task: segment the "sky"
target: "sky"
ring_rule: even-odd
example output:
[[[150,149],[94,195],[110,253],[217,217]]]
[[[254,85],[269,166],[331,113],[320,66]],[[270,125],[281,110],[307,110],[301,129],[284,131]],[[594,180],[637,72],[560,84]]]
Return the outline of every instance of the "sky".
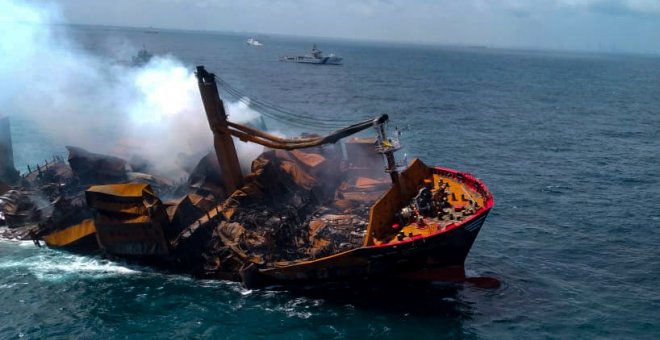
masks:
[[[624,52],[660,54],[660,0],[237,0],[93,0],[55,0],[68,23],[202,30],[249,32],[265,34],[289,34],[322,37],[417,43],[470,45],[611,52]],[[45,0],[28,0],[38,3]]]

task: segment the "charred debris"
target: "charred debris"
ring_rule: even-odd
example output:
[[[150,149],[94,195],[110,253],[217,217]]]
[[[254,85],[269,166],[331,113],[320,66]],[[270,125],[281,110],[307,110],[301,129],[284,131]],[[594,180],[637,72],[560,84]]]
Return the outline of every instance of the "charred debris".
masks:
[[[369,217],[369,208],[390,185],[390,180],[383,176],[381,156],[374,151],[376,140],[372,138],[352,138],[345,145],[348,160],[344,159],[338,140],[386,121],[387,115],[357,124],[324,137],[317,136],[286,139],[228,121],[212,75],[200,67],[197,72],[201,94],[213,136],[215,150],[188,167],[192,169],[189,178],[179,183],[143,171],[149,168],[144,162],[94,153],[79,147],[67,146],[68,158],[56,156],[19,175],[14,166],[7,118],[0,120],[1,136],[0,212],[1,237],[28,240],[73,252],[95,253],[162,266],[168,270],[189,272],[195,276],[239,280],[239,269],[249,263],[260,264],[318,258],[362,245]],[[242,176],[232,137],[265,145],[266,149],[252,164],[250,174]]]

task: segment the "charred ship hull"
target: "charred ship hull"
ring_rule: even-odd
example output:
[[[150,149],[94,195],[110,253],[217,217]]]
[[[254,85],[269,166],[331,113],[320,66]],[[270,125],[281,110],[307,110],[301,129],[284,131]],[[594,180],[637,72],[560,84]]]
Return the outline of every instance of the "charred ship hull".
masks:
[[[273,285],[297,285],[331,281],[336,282],[345,282],[391,278],[400,278],[414,277],[418,273],[423,271],[464,266],[465,260],[474,241],[482,226],[489,211],[484,211],[481,217],[465,223],[447,232],[394,245],[376,246],[359,248],[331,257],[321,259],[307,263],[283,268],[277,268],[260,271],[247,270],[242,273],[244,283],[250,287],[255,287]],[[445,276],[437,276],[437,280],[444,280]]]
[[[446,269],[461,268],[493,204],[492,195],[481,181],[469,174],[439,167],[429,167],[419,160],[397,164],[394,154],[400,147],[398,139],[386,136],[387,114],[337,130],[327,136],[309,135],[293,138],[284,138],[247,126],[228,121],[216,84],[215,76],[198,67],[197,74],[201,96],[214,140],[215,151],[201,159],[186,182],[173,186],[166,181],[144,173],[127,172],[127,161],[116,157],[96,154],[70,146],[68,164],[62,159],[53,160],[22,178],[31,191],[48,197],[52,205],[50,216],[17,211],[26,204],[13,204],[14,211],[33,218],[38,227],[30,232],[31,238],[44,240],[50,247],[77,252],[99,252],[112,258],[127,259],[205,278],[241,280],[249,287],[310,284],[401,278],[432,280],[432,274]],[[234,139],[259,144],[267,148],[253,163],[249,175],[242,174],[234,144]],[[339,140],[372,127],[377,131],[375,138],[353,138],[340,147],[334,145]],[[13,196],[29,198],[23,192],[14,190]],[[0,208],[7,215],[9,205],[5,204]],[[162,196],[174,198],[163,202]]]
[[[247,286],[280,285],[303,285],[312,283],[341,282],[388,279],[404,279],[443,280],[452,279],[456,269],[462,270],[467,256],[493,205],[492,195],[481,181],[468,174],[445,168],[436,167],[431,170],[434,175],[442,175],[453,179],[471,189],[475,193],[481,196],[483,206],[464,220],[449,224],[441,230],[424,235],[415,235],[385,243],[365,246],[316,260],[293,264],[286,264],[263,270],[249,268],[242,273],[243,281]],[[368,238],[364,243],[371,243]],[[428,224],[425,228],[431,228]]]

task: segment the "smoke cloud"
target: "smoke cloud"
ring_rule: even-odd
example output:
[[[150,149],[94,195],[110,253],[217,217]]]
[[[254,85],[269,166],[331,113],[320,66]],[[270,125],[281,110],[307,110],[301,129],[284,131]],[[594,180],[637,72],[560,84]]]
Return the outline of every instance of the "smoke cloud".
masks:
[[[186,67],[172,56],[155,56],[148,64],[138,68],[87,52],[59,30],[53,30],[54,24],[66,22],[55,6],[43,4],[37,7],[16,1],[0,0],[0,109],[3,113],[28,119],[59,144],[80,146],[94,152],[107,153],[127,158],[137,155],[147,160],[161,173],[175,177],[183,175],[180,165],[176,163],[178,153],[192,155],[212,150],[212,136],[205,117],[192,66]],[[237,122],[247,122],[258,118],[259,114],[241,103],[226,104],[231,120]],[[262,151],[260,146],[236,142],[244,169]]]

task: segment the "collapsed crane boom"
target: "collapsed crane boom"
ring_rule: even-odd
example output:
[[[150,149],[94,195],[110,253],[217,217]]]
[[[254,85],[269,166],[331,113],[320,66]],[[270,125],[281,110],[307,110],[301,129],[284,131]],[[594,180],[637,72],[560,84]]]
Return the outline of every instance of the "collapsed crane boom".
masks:
[[[333,144],[339,140],[374,126],[382,135],[379,139],[379,143],[386,143],[383,126],[389,119],[388,115],[384,114],[378,117],[353,124],[335,131],[325,136],[319,136],[295,138],[282,138],[254,128],[228,121],[224,108],[223,101],[219,98],[215,74],[207,72],[203,66],[198,66],[196,74],[201,95],[209,124],[214,136],[214,146],[222,173],[220,177],[225,181],[225,186],[228,196],[243,184],[243,178],[240,168],[234,144],[231,135],[243,141],[256,143],[269,148],[290,150],[314,147],[326,144]],[[389,150],[387,153],[388,169],[395,167],[394,159]],[[391,178],[396,183],[396,171]]]
[[[294,138],[283,138],[243,125],[227,121],[228,127],[227,132],[243,141],[253,142],[271,148],[291,150],[296,149],[306,148],[335,143],[339,140],[369,128],[385,123],[388,119],[388,115],[385,114],[375,118],[363,121],[335,131],[325,136]]]

